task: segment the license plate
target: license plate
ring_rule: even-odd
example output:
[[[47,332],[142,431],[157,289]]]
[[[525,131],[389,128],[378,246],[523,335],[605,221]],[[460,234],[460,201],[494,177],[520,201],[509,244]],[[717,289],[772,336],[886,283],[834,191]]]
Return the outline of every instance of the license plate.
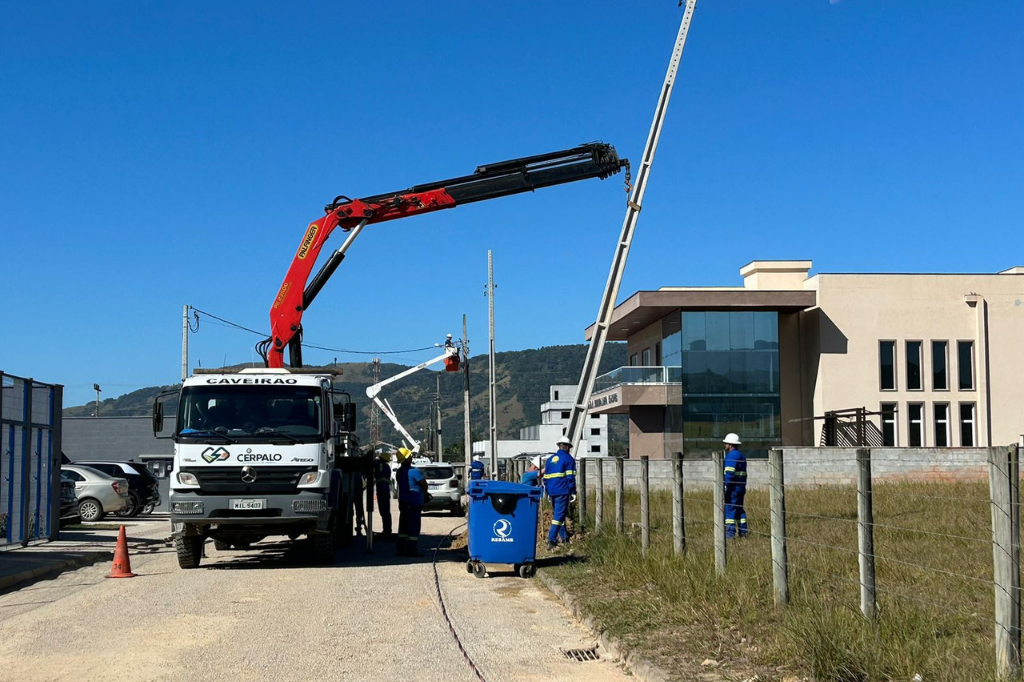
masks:
[[[230,505],[232,510],[261,510],[266,508],[266,499],[230,499]]]

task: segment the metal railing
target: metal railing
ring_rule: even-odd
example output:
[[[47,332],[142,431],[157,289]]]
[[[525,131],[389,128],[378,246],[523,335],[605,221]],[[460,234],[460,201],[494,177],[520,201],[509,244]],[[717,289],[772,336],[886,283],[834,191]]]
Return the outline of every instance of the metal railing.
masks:
[[[648,366],[624,366],[600,376],[595,381],[594,394],[606,391],[621,385],[645,385],[668,384],[682,384],[682,367]]]

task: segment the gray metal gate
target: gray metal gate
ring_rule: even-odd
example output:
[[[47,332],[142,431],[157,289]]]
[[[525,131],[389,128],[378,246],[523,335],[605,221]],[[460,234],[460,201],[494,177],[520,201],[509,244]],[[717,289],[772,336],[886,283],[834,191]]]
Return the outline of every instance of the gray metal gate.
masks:
[[[57,539],[59,528],[62,387],[6,374],[0,372],[0,547],[17,543],[24,545],[39,539]]]

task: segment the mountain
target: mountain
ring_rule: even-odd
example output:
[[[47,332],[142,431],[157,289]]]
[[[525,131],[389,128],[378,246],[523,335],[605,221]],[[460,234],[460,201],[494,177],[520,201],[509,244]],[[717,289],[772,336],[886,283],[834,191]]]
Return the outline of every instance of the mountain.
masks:
[[[555,384],[574,384],[578,382],[587,350],[587,345],[577,344],[496,353],[497,421],[499,438],[518,438],[519,428],[540,422],[540,405],[549,400],[549,386]],[[442,435],[446,451],[461,449],[463,437],[463,372],[451,373],[424,370],[388,386],[383,393],[407,430],[413,435],[423,439],[425,449],[432,404],[439,388],[441,397]],[[349,393],[360,406],[356,429],[360,439],[365,444],[369,438],[370,401],[365,398],[365,390],[372,382],[372,363],[339,363],[335,368],[343,372],[337,384],[340,389]],[[470,358],[471,420],[473,440],[486,439],[488,419],[488,360],[486,354]],[[100,416],[142,416],[151,414],[153,398],[163,391],[177,388],[172,385],[144,388],[100,403]],[[600,372],[606,372],[626,364],[626,345],[621,343],[608,343],[604,351]],[[613,415],[610,419],[610,441],[613,454],[625,449],[628,438],[625,418]],[[399,445],[402,439],[382,414],[381,440]],[[65,417],[91,416],[95,409],[95,402],[62,410]],[[410,366],[384,362],[379,369],[381,379],[396,375]],[[243,366],[224,368],[235,371]]]

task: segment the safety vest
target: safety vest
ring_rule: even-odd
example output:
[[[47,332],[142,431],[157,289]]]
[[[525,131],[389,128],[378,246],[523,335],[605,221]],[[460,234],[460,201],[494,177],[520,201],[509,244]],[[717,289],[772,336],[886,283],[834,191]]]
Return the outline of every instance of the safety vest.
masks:
[[[543,479],[548,496],[571,495],[576,494],[576,462],[568,452],[560,449],[548,459],[544,469]]]
[[[379,457],[374,459],[373,469],[374,485],[379,488],[384,487],[390,487],[391,469],[388,463]]]
[[[471,466],[470,476],[471,480],[482,480],[484,477],[484,464],[479,461],[472,461]]]
[[[745,457],[739,450],[735,449],[726,454],[724,462],[724,482],[727,484],[745,485],[747,478],[747,462]]]

